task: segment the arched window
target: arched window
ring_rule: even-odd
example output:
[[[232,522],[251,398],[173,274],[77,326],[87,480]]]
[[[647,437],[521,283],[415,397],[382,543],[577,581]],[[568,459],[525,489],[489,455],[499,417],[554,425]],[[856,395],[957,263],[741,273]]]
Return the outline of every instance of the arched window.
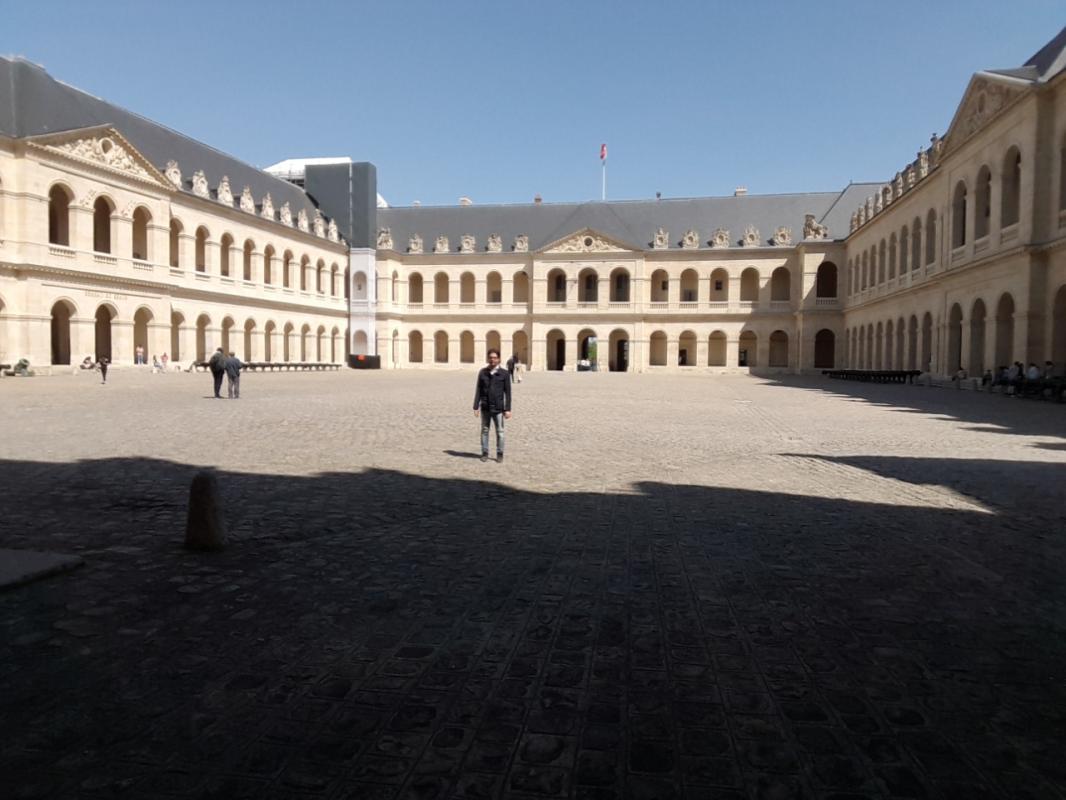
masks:
[[[888,278],[891,282],[896,276],[897,254],[897,241],[896,234],[892,233],[889,238],[888,253]]]
[[[772,333],[769,338],[769,351],[768,355],[770,367],[789,367],[789,338],[786,332],[778,330]]]
[[[814,367],[830,369],[835,366],[835,335],[830,329],[820,329],[815,336],[814,359]]]
[[[980,239],[988,235],[990,227],[991,201],[991,172],[987,166],[982,166],[978,173],[975,188],[975,210],[974,233],[975,239]]]
[[[476,295],[475,292],[475,280],[474,275],[470,272],[464,272],[460,278],[460,303],[465,304],[474,304]]]
[[[909,231],[907,226],[903,226],[900,233],[899,246],[899,271],[900,277],[905,276],[909,268],[909,250],[910,246],[909,235]]]
[[[653,272],[651,277],[650,294],[650,298],[651,302],[669,302],[669,278],[666,270],[658,269]]]
[[[233,237],[227,233],[222,236],[220,243],[220,275],[227,277],[231,276],[230,263],[230,255],[233,244]]]
[[[887,249],[885,240],[883,238],[879,244],[877,254],[878,252],[877,282],[879,285],[885,282],[886,278],[886,253]]]
[[[549,272],[547,280],[548,290],[548,302],[563,303],[566,299],[566,273],[561,269],[554,269]]]
[[[460,335],[460,363],[474,363],[475,357],[475,341],[473,333],[469,331],[462,331]]]
[[[169,265],[174,268],[180,268],[181,236],[183,232],[183,224],[177,219],[172,217],[169,227]]]
[[[275,258],[275,250],[271,245],[267,245],[264,250],[263,263],[263,283],[270,286],[273,282],[273,262]]]
[[[958,248],[964,246],[966,242],[967,189],[965,181],[959,181],[956,185],[953,193],[951,226],[952,238],[952,248]]]
[[[868,253],[865,250],[861,255],[861,276],[860,289],[865,290],[868,286]]]
[[[593,303],[597,302],[598,296],[598,275],[595,269],[590,268],[586,268],[579,273],[578,290],[579,294],[578,301],[584,303]]]
[[[392,273],[390,283],[390,297],[392,303],[398,303],[398,291],[399,277],[398,272],[394,270]]]
[[[330,289],[329,293],[331,297],[337,297],[337,282],[340,275],[339,267],[335,262],[331,264],[330,273],[330,282],[329,280]]]
[[[417,331],[411,331],[408,337],[408,363],[422,363],[423,359],[423,345],[422,334]]]
[[[50,189],[49,194],[48,219],[49,225],[49,243],[64,246],[70,246],[69,221],[69,207],[72,201],[72,193],[63,186],[57,184]],[[54,361],[52,363],[66,363]]]
[[[434,303],[439,304],[448,304],[450,300],[449,282],[447,274],[443,272],[438,272],[434,278]]]
[[[198,272],[206,272],[206,249],[209,233],[205,227],[202,226],[197,229],[195,236],[195,270]]]
[[[253,276],[252,261],[255,249],[254,243],[250,240],[246,240],[243,247],[243,262],[242,266],[243,276],[243,280],[249,282],[253,280]]]
[[[723,268],[717,268],[712,273],[710,277],[710,300],[713,302],[727,302],[729,298],[729,289],[730,281],[728,271]]]
[[[523,269],[514,274],[512,288],[512,303],[528,303],[529,297],[529,279],[528,275]]]
[[[1015,224],[1019,221],[1020,207],[1021,177],[1021,169],[1022,165],[1020,152],[1017,147],[1011,147],[1004,158],[1002,170],[1001,226],[1005,227]]]
[[[418,273],[412,273],[408,279],[408,302],[412,304],[422,304],[423,300],[424,284],[422,276]]]
[[[651,334],[649,341],[649,364],[652,366],[667,366],[668,337],[666,333],[662,331],[656,331]]]
[[[758,270],[753,267],[748,267],[741,273],[740,302],[757,302],[759,298],[759,275]]]
[[[364,301],[368,299],[368,282],[366,274],[361,271],[357,271],[354,276],[353,281],[354,284],[353,289],[354,291],[352,299],[358,301]]]
[[[678,366],[684,367],[691,366],[697,366],[697,337],[696,333],[690,330],[686,330],[680,335],[678,345]]]
[[[309,278],[310,266],[310,259],[306,254],[301,258],[300,265],[300,291],[306,292],[310,290],[310,282]]]
[[[148,228],[151,221],[151,214],[145,207],[141,206],[134,211],[132,222],[132,259],[145,261],[150,260]]]
[[[623,267],[619,267],[612,271],[610,278],[610,302],[630,302],[630,273]]]
[[[832,262],[826,261],[819,266],[816,275],[816,297],[823,298],[837,298],[837,266]]]
[[[282,284],[283,288],[290,288],[292,285],[292,268],[294,256],[290,251],[286,251],[283,256],[282,267]]]
[[[489,304],[498,304],[502,303],[502,278],[498,272],[492,270],[487,277],[486,290],[487,294],[486,299]]]
[[[447,333],[441,329],[434,334],[434,363],[445,364],[449,362],[449,342]]]
[[[95,201],[93,208],[93,248],[95,252],[109,254],[111,253],[111,225],[114,208],[109,198],[102,196]]]
[[[930,209],[927,216],[924,238],[925,238],[925,262],[926,266],[933,264],[936,258],[937,218],[935,209]]]
[[[779,302],[789,301],[791,298],[791,275],[787,267],[778,267],[772,272],[771,279],[771,300]]]
[[[315,271],[315,289],[317,293],[322,294],[325,292],[324,279],[326,268],[324,260],[320,259],[316,262]]]
[[[912,247],[911,270],[918,270],[922,264],[922,225],[921,218],[917,216],[913,219],[912,226]]]
[[[680,292],[680,298],[681,302],[698,302],[699,298],[699,276],[695,269],[686,269],[681,273]],[[694,364],[694,356],[689,362]]]

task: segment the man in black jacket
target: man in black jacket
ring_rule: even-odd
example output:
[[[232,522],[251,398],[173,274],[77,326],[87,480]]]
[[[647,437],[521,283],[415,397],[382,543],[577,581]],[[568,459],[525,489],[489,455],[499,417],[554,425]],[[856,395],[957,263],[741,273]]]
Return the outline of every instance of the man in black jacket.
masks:
[[[219,347],[209,360],[208,365],[213,377],[214,387],[214,397],[221,400],[221,390],[223,378],[225,374],[225,367],[226,357],[223,348]]]
[[[480,415],[481,423],[481,461],[487,461],[488,457],[490,424],[495,424],[497,461],[502,463],[504,456],[504,419],[511,419],[511,385],[510,374],[500,366],[500,352],[493,348],[488,351],[488,365],[480,370],[478,374],[473,407],[475,415]]]

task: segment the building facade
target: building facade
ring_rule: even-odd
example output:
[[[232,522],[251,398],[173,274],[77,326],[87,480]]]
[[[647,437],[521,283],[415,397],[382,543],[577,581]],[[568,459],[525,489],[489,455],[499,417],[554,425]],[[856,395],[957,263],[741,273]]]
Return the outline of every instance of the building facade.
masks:
[[[183,362],[201,359],[216,346],[235,350],[247,360],[342,362],[348,354],[379,354],[384,368],[459,368],[481,362],[489,346],[539,369],[759,371],[808,371],[831,367],[919,369],[940,375],[981,372],[1015,361],[1066,364],[1066,29],[1020,67],[974,74],[944,137],[937,137],[888,183],[854,184],[836,192],[598,203],[378,208],[374,167],[333,159],[287,162],[284,178],[256,169],[163,127],[59,83],[31,63],[0,59],[0,93],[13,92],[0,105],[0,361],[64,368],[87,355],[131,363],[137,349]]]

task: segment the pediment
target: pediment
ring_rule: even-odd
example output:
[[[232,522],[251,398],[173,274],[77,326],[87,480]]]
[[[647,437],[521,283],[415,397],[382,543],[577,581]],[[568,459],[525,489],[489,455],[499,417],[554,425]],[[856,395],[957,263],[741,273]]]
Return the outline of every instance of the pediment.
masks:
[[[606,235],[589,228],[585,228],[547,245],[541,249],[542,253],[548,254],[559,253],[598,253],[621,252],[633,252],[632,248]]]
[[[28,140],[31,145],[57,155],[140,180],[173,189],[173,185],[127,140],[115,129],[109,126],[94,127],[32,137]]]
[[[1027,93],[1029,82],[1025,80],[986,73],[979,73],[972,78],[953,118],[945,138],[945,148],[955,149],[983,128],[1004,109]]]

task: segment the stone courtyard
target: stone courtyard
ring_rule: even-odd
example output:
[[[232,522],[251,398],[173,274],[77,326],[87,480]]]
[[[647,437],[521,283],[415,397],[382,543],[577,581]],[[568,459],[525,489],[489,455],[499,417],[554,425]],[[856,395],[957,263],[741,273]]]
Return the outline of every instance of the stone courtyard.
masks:
[[[245,375],[240,402],[213,400],[208,375],[154,375],[115,369],[105,387],[92,374],[2,381],[0,546],[77,554],[86,562],[75,571],[0,592],[0,796],[15,798],[615,798],[1066,798],[1066,406],[953,390],[745,376],[532,373],[517,387],[504,464],[478,461],[472,372],[360,372]],[[216,468],[231,538],[222,554],[190,554],[181,549],[190,479],[203,465]]]

